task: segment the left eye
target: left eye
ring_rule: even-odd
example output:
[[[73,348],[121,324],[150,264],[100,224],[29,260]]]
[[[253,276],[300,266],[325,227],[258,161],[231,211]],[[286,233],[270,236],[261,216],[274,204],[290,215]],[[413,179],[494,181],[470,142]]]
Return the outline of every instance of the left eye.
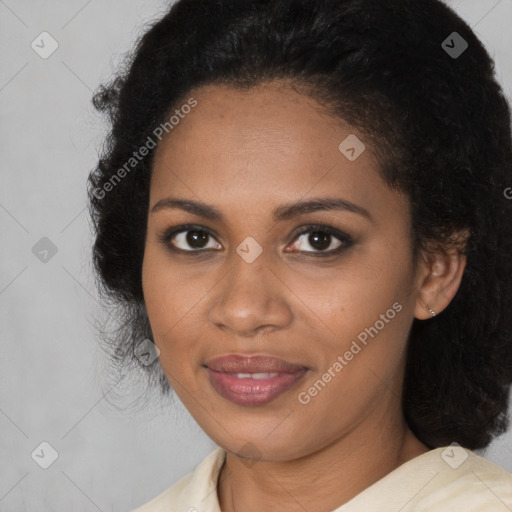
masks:
[[[301,233],[295,240],[299,240],[293,244],[294,247],[302,252],[325,252],[332,253],[345,244],[347,244],[347,237],[336,236],[332,231],[326,228],[313,228],[315,229],[308,228],[308,230]],[[309,244],[314,250],[312,251],[304,250],[305,244]],[[333,247],[332,246],[336,238],[338,240],[338,244]]]

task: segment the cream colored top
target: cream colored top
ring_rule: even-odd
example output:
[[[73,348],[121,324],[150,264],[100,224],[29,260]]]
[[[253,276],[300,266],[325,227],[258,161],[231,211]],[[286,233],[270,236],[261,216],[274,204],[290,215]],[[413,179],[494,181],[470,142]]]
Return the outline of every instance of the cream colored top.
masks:
[[[512,474],[472,452],[456,445],[432,450],[405,463],[332,512],[500,512],[512,512]],[[218,447],[199,463],[194,470],[152,500],[131,512],[221,512],[216,491],[218,476],[227,452]]]

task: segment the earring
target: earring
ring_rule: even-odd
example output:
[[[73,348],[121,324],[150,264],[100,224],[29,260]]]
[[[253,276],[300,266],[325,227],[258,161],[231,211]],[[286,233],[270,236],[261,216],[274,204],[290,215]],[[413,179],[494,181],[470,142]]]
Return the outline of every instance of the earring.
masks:
[[[430,308],[427,308],[433,318],[434,316],[435,318],[436,314],[434,310]]]

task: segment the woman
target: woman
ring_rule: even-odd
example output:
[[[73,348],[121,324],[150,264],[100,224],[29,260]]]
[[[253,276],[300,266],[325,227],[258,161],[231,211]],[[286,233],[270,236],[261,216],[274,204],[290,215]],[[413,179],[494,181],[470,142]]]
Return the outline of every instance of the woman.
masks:
[[[109,114],[112,125],[109,144],[89,182],[90,205],[96,231],[94,260],[104,293],[118,302],[126,326],[110,339],[114,361],[138,365],[167,394],[172,389],[218,448],[186,476],[136,511],[306,511],[310,512],[500,510],[512,509],[512,475],[473,453],[507,429],[507,403],[512,374],[512,295],[511,284],[512,204],[504,192],[512,185],[510,109],[494,77],[492,61],[470,28],[440,0],[180,0],[142,37],[125,71],[95,94],[94,105]]]

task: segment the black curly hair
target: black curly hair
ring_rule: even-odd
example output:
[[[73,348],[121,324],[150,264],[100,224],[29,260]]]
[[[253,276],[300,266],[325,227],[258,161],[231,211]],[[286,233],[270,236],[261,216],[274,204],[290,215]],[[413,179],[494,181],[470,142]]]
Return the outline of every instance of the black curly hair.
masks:
[[[446,310],[430,321],[414,320],[409,339],[402,408],[410,428],[430,449],[456,442],[470,449],[482,448],[508,427],[507,410],[512,373],[512,203],[505,192],[512,184],[511,110],[494,75],[494,63],[473,31],[453,10],[439,0],[177,0],[162,18],[151,24],[112,79],[94,92],[93,106],[107,115],[111,128],[98,164],[88,179],[89,207],[95,234],[93,260],[101,297],[116,308],[117,330],[100,332],[115,368],[140,368],[149,385],[158,384],[164,397],[172,391],[157,359],[150,366],[141,365],[133,353],[142,340],[153,337],[144,304],[141,279],[152,163],[158,133],[172,129],[169,119],[180,105],[191,104],[192,92],[207,83],[245,89],[270,81],[286,82],[362,132],[378,156],[381,175],[390,187],[403,192],[411,200],[414,257],[434,244],[446,247],[462,229],[470,234],[463,249],[468,261],[459,291]]]

